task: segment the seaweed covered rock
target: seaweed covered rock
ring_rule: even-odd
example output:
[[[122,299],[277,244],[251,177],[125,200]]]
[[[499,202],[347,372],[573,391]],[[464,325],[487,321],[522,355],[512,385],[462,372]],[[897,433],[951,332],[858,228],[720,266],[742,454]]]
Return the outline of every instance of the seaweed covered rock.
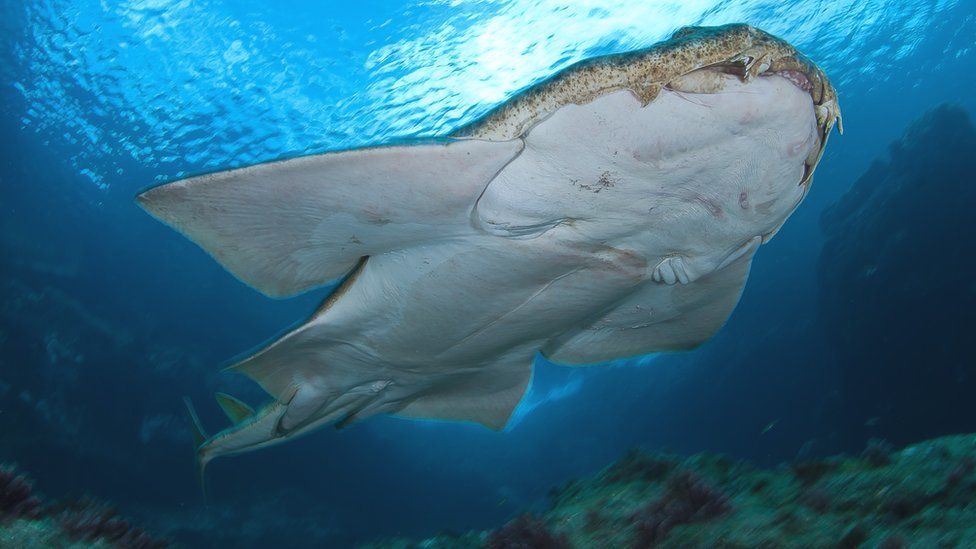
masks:
[[[526,514],[518,517],[490,534],[485,544],[485,549],[568,549],[570,545],[565,535],[552,532],[547,524],[538,518]]]
[[[82,500],[71,504],[63,511],[57,514],[57,522],[68,538],[76,541],[89,542],[105,541],[123,549],[163,549],[169,545],[164,541],[153,538],[149,533],[119,516],[113,508],[92,500]]]
[[[40,501],[33,493],[33,486],[30,480],[24,475],[18,474],[11,466],[0,466],[0,521],[22,518],[33,518],[39,515],[40,509]]]
[[[376,543],[372,547],[418,548],[547,547],[652,547],[659,548],[772,547],[832,548],[843,547],[976,547],[976,434],[940,438],[895,451],[883,444],[884,458],[878,459],[876,442],[863,454],[764,470],[716,456],[700,455],[687,458],[633,453],[594,476],[572,482],[572,490],[555,499],[552,509],[537,517],[525,515],[496,530],[444,537],[440,536],[419,542],[392,540]],[[662,475],[661,463],[667,463],[670,474]],[[648,466],[648,474],[641,474],[639,463]]]
[[[881,436],[900,444],[942,434],[971,431],[976,407],[976,362],[969,358],[973,327],[976,323],[976,226],[976,177],[972,166],[976,153],[976,130],[964,109],[945,105],[932,110],[911,125],[901,138],[891,145],[889,159],[875,161],[840,200],[822,213],[822,224],[826,239],[818,265],[820,316],[837,358],[846,415],[875,426],[871,434],[856,426],[844,434],[846,447],[852,447],[870,436]]]
[[[88,498],[75,501],[49,503],[33,492],[33,484],[27,476],[16,471],[13,467],[0,465],[0,547],[51,547],[66,548],[115,547],[121,549],[163,549],[169,545],[166,541],[156,538],[118,515],[112,508]]]
[[[706,521],[727,513],[730,509],[727,496],[713,487],[697,474],[683,470],[669,478],[664,492],[660,497],[638,511],[631,517],[637,534],[634,544],[635,548],[653,547],[665,540],[672,529],[680,525]]]

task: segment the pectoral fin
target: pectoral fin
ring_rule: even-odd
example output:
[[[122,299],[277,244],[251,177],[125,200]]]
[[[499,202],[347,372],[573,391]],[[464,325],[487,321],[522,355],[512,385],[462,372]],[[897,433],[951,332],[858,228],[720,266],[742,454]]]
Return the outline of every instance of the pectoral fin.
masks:
[[[473,422],[483,425],[493,430],[503,430],[526,391],[532,378],[532,357],[516,354],[500,361],[496,365],[484,367],[478,372],[450,379],[418,396],[395,414],[400,417]]]
[[[438,144],[380,147],[328,153],[273,162],[176,181],[148,190],[137,197],[142,207],[201,246],[235,276],[271,297],[286,297],[332,282],[351,270],[361,258],[470,231],[470,210],[497,173],[522,150],[522,141],[496,142],[465,140]]]

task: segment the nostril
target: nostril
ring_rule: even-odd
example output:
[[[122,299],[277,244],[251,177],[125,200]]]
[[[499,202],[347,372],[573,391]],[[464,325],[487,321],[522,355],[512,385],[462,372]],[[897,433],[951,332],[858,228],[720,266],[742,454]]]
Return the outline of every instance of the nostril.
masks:
[[[745,210],[749,209],[749,202],[747,193],[744,191],[739,193],[739,204],[742,209]]]

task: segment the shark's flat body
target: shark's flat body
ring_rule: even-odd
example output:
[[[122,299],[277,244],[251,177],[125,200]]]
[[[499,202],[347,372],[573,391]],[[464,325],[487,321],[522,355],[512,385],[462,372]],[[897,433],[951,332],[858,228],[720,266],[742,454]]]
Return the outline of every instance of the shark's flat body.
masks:
[[[805,195],[839,111],[834,91],[823,74],[786,43],[748,26],[682,29],[670,40],[649,50],[583,62],[524,92],[443,143],[372,148],[310,156],[188,179],[154,188],[139,197],[145,208],[201,245],[236,276],[269,296],[287,296],[346,277],[337,290],[306,323],[233,368],[260,383],[275,400],[256,415],[226,396],[221,402],[239,422],[200,445],[201,461],[274,443],[329,423],[345,423],[380,413],[475,422],[501,429],[528,386],[535,352],[563,364],[586,364],[659,351],[692,348],[716,333],[737,303],[756,249],[775,233]]]

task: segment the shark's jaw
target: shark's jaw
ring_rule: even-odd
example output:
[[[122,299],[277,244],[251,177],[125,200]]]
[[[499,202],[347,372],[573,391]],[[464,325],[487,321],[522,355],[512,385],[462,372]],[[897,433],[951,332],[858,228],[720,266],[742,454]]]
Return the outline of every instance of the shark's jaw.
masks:
[[[816,116],[819,136],[819,145],[806,163],[806,171],[799,184],[809,188],[813,173],[825,149],[827,140],[834,126],[843,134],[842,118],[836,91],[823,71],[786,42],[768,33],[747,25],[730,25],[716,28],[702,27],[686,27],[675,32],[670,43],[674,43],[672,55],[680,56],[685,50],[728,50],[729,54],[727,58],[717,62],[702,65],[694,70],[682,73],[667,82],[664,88],[680,91],[692,91],[707,92],[700,85],[708,80],[699,75],[706,73],[735,75],[746,83],[758,77],[777,75],[786,79],[811,96]]]
[[[809,94],[813,102],[820,135],[819,153],[803,182],[807,184],[834,125],[844,131],[836,91],[823,71],[790,44],[768,33],[745,24],[733,24],[716,27],[685,27],[675,32],[670,39],[647,49],[589,59],[568,67],[553,77],[528,89],[484,117],[457,130],[452,136],[493,140],[509,140],[522,136],[561,107],[570,104],[585,104],[616,90],[628,89],[645,105],[653,101],[666,88],[679,89],[691,74],[703,69],[736,75],[746,82],[763,75],[779,75],[790,80]]]

